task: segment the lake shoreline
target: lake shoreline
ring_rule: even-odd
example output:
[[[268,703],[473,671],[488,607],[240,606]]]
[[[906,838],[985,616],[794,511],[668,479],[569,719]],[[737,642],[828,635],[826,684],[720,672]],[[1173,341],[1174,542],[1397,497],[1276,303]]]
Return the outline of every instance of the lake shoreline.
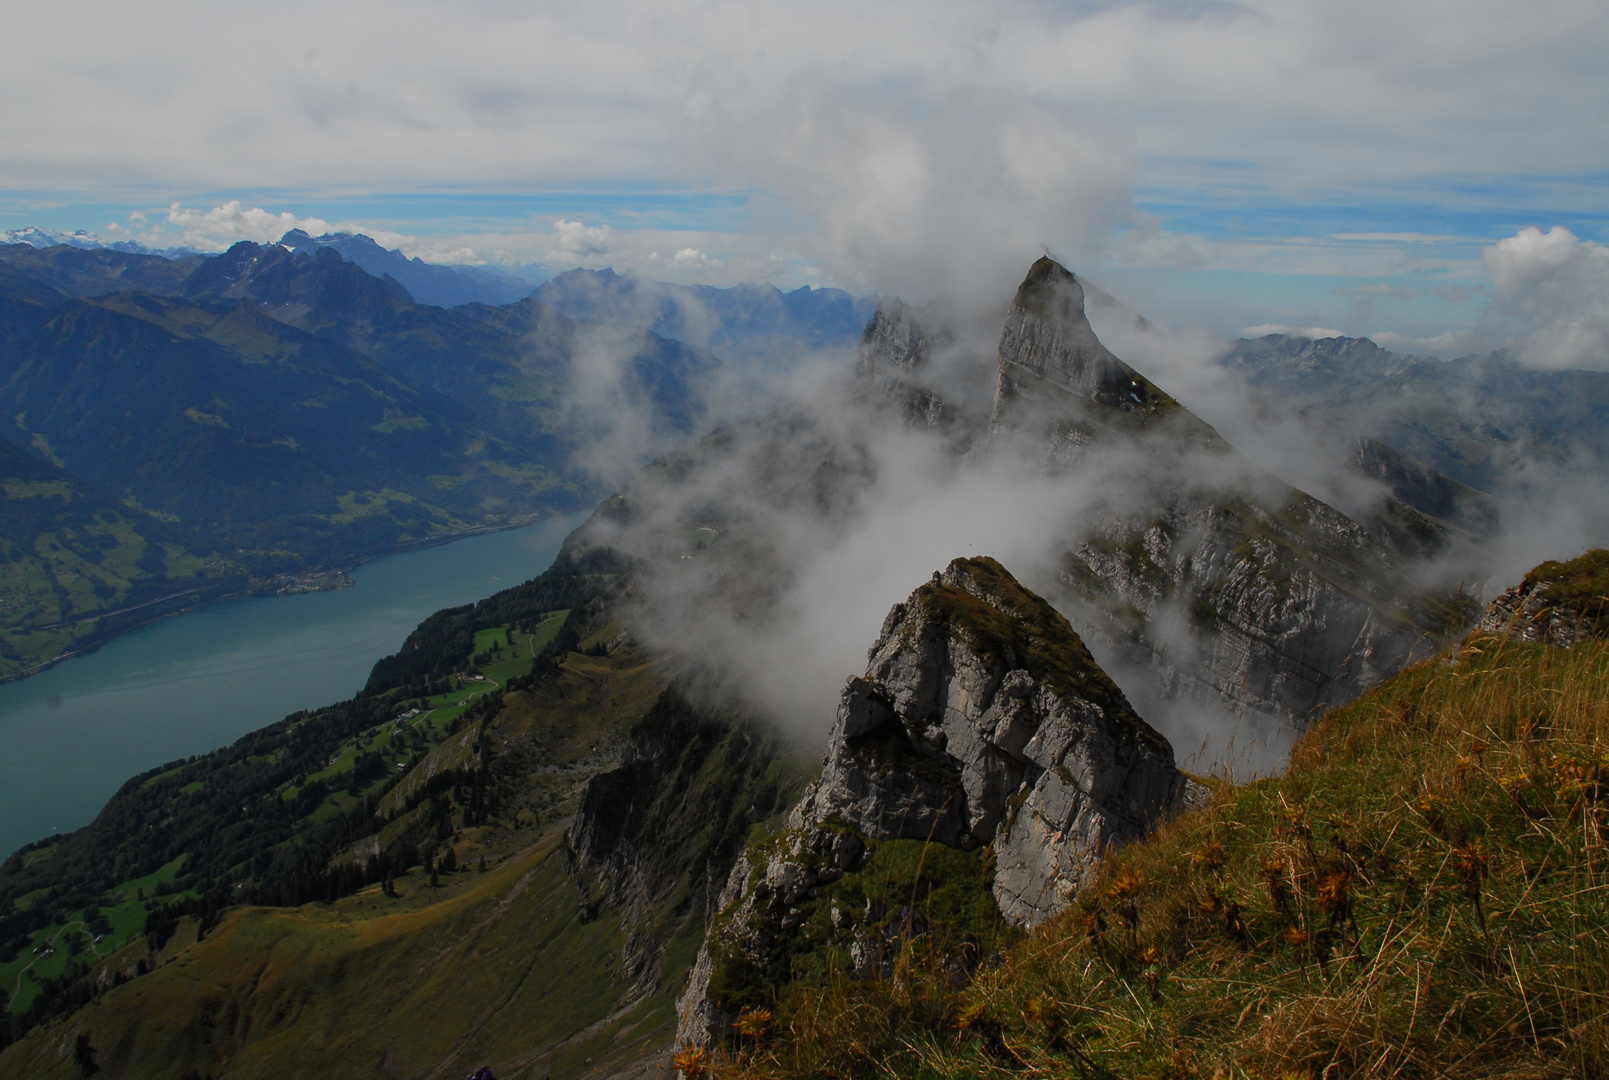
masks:
[[[185,609],[186,618],[161,617],[52,668],[0,687],[0,850],[88,825],[120,786],[144,768],[217,748],[299,710],[316,708],[349,698],[363,688],[376,660],[395,652],[422,621],[437,611],[478,601],[529,580],[550,566],[567,535],[585,519],[583,514],[545,515],[524,526],[488,528],[369,559],[355,572],[359,587],[279,595],[243,595]]]
[[[0,676],[0,685],[18,682],[40,674],[65,662],[92,654],[107,644],[135,631],[147,628],[164,620],[192,613],[222,602],[253,596],[267,597],[293,595],[351,587],[356,583],[312,589],[279,589],[264,591],[247,588],[207,597],[197,602],[155,612],[147,617],[121,624],[103,636],[93,636],[81,645],[25,670]],[[531,513],[493,525],[483,525],[399,544],[388,549],[299,574],[277,576],[271,580],[333,574],[348,576],[355,570],[378,559],[446,545],[475,536],[529,527],[548,517],[565,517],[563,513],[545,514]],[[194,589],[182,590],[139,606],[152,606],[206,592],[203,585]],[[98,613],[91,613],[70,622],[109,618],[135,609]]]

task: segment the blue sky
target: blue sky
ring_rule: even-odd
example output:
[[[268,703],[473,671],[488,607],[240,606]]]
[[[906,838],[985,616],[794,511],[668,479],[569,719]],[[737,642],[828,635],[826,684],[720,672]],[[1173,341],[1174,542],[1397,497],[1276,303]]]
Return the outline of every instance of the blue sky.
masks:
[[[76,6],[12,5],[1,19],[18,49],[0,76],[10,108],[0,119],[0,229],[31,225],[219,247],[239,238],[267,239],[285,223],[357,228],[427,260],[605,266],[682,280],[834,284],[860,292],[987,297],[1007,288],[1029,259],[1047,249],[1155,320],[1221,335],[1264,324],[1341,330],[1446,353],[1566,328],[1552,339],[1609,343],[1609,314],[1592,307],[1609,253],[1609,19],[1600,3],[1101,3],[693,3],[290,3],[226,6],[160,0],[137,6],[90,0]]]

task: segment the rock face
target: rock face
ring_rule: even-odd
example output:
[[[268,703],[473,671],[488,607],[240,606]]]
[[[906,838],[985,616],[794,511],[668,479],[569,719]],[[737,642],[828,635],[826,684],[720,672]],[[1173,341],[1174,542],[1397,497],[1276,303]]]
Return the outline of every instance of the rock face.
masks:
[[[1546,562],[1533,569],[1519,585],[1509,589],[1490,604],[1478,628],[1480,632],[1568,648],[1585,639],[1609,637],[1609,550],[1595,549],[1570,562]]]
[[[995,560],[958,559],[888,614],[863,677],[851,679],[842,694],[822,774],[789,815],[786,831],[764,850],[752,848],[737,862],[720,899],[719,913],[680,1005],[680,1042],[700,1045],[721,1034],[725,1017],[712,987],[722,963],[764,972],[777,946],[806,918],[800,905],[847,872],[858,870],[870,846],[880,841],[929,841],[968,851],[990,844],[995,859],[992,892],[1004,919],[1031,928],[1065,907],[1090,875],[1101,852],[1138,837],[1181,804],[1186,783],[1167,741],[1136,715],[1121,692],[1095,663],[1070,625],[1046,602],[1023,588]],[[879,973],[884,944],[856,933],[853,915],[833,909],[833,924],[844,930],[855,969],[864,976]]]
[[[1327,707],[1340,704],[1467,627],[1476,613],[1460,595],[1431,595],[1407,581],[1408,559],[1435,550],[1446,539],[1443,526],[1396,499],[1366,525],[1257,468],[1207,424],[1104,347],[1085,318],[1083,283],[1052,260],[1042,258],[1029,270],[1006,316],[998,347],[994,399],[986,428],[972,442],[971,456],[1013,457],[1027,467],[1089,488],[1088,504],[1064,537],[1047,539],[1057,578],[1043,586],[1112,669],[1149,674],[1133,686],[1151,716],[1163,718],[1169,701],[1199,702],[1237,716],[1271,717],[1295,728]],[[902,402],[919,398],[926,354],[917,337],[893,332],[910,315],[885,304],[876,334],[869,327],[859,370],[881,377],[868,390],[897,395]]]
[[[934,352],[951,344],[950,335],[943,330],[933,331],[924,327],[919,312],[896,300],[883,299],[867,324],[857,356],[856,378],[911,422],[928,428],[955,429],[964,423],[954,406],[938,390],[922,381],[929,375]]]

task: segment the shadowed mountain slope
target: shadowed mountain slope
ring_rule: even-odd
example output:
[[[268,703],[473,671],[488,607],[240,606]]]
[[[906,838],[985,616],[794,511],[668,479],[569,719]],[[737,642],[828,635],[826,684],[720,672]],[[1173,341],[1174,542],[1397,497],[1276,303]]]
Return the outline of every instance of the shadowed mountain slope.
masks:
[[[16,348],[2,372],[0,407],[16,419],[17,437],[39,439],[68,469],[101,487],[172,516],[191,543],[265,550],[284,545],[312,560],[370,551],[544,505],[570,505],[575,492],[536,463],[490,438],[469,409],[406,385],[361,354],[287,326],[251,305],[211,305],[139,294],[116,294],[93,301],[71,301]]]
[[[222,255],[174,260],[111,250],[13,245],[0,250],[0,403],[8,419],[0,433],[131,506],[162,515],[189,550],[218,554],[236,579],[344,563],[468,530],[518,523],[536,513],[585,506],[616,478],[708,425],[710,389],[720,367],[714,356],[636,328],[577,323],[530,300],[513,311],[476,306],[473,315],[416,303],[396,280],[372,275],[328,248],[300,255],[278,245],[241,243]],[[0,658],[0,675],[16,669],[18,662]]]
[[[337,233],[313,237],[300,228],[284,233],[277,243],[294,251],[312,253],[325,248],[331,249],[377,278],[389,276],[403,285],[417,302],[446,308],[474,302],[496,305],[512,303],[530,294],[535,287],[520,278],[473,266],[452,266],[431,264],[382,247],[370,237],[360,234]]]
[[[59,467],[0,439],[0,552],[5,572],[0,577],[0,608],[7,616],[0,634],[0,678],[28,672],[56,658],[86,648],[138,622],[244,587],[243,570],[220,560],[199,558],[184,547],[178,529],[108,497]]]
[[[844,352],[854,346],[875,303],[835,289],[803,287],[785,293],[768,284],[745,283],[730,288],[678,285],[602,270],[576,269],[556,276],[538,287],[534,297],[575,318],[643,326],[658,334],[713,351],[731,362],[773,365],[790,362],[814,352]]]
[[[1609,456],[1609,373],[1590,371],[1544,371],[1525,367],[1500,352],[1469,356],[1446,362],[1391,353],[1367,339],[1337,338],[1314,340],[1275,335],[1237,342],[1221,360],[1224,366],[1245,376],[1251,384],[1385,442],[1461,482],[1488,492],[1523,485],[1528,465],[1602,469]]]

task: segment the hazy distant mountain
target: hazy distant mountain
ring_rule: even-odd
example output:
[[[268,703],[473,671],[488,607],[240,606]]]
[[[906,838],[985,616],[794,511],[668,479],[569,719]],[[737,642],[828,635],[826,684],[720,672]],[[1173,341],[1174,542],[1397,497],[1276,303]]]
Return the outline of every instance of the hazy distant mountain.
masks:
[[[245,586],[246,578],[341,563],[472,528],[509,523],[538,512],[579,507],[603,494],[620,474],[706,428],[711,381],[721,370],[713,355],[633,326],[575,321],[532,298],[505,307],[475,303],[452,311],[417,302],[392,275],[377,276],[323,244],[308,254],[243,241],[221,255],[175,259],[71,244],[0,246],[0,461],[6,471],[5,540],[16,579],[0,601],[0,677],[32,665],[103,631],[74,622],[183,578],[190,596]]]
[[[20,276],[68,297],[93,297],[120,291],[139,291],[159,295],[174,295],[204,260],[204,256],[194,255],[176,259],[160,255],[125,251],[109,248],[94,248],[62,244],[44,247],[16,246],[0,247],[0,264]]]
[[[11,440],[57,456],[72,473],[112,493],[175,516],[192,542],[285,552],[295,560],[352,557],[443,532],[592,498],[610,481],[578,467],[576,455],[628,425],[638,454],[651,454],[696,434],[704,419],[704,380],[720,367],[714,356],[633,327],[580,324],[531,299],[509,310],[481,304],[455,312],[417,303],[394,277],[377,277],[325,247],[311,255],[245,241],[219,256],[177,260],[65,245],[0,247],[0,403]]]
[[[337,233],[313,237],[303,230],[295,228],[280,238],[279,244],[297,252],[311,253],[328,248],[377,277],[389,276],[405,286],[416,302],[443,307],[451,307],[474,302],[496,305],[511,303],[531,294],[535,287],[523,278],[480,267],[431,264],[382,246],[363,234]]]
[[[877,303],[876,297],[858,298],[838,289],[803,287],[785,293],[766,283],[744,283],[728,288],[699,285],[676,285],[612,271],[576,269],[556,276],[536,289],[534,296],[575,318],[628,323],[711,351],[731,362],[790,362],[816,351],[849,352],[856,346]]]
[[[1609,462],[1609,373],[1577,370],[1543,371],[1522,366],[1500,351],[1446,361],[1391,353],[1365,338],[1309,339],[1279,335],[1235,342],[1220,362],[1245,376],[1251,384],[1392,445],[1461,482],[1488,491],[1502,486],[1506,476],[1530,463]]]
[[[0,232],[0,241],[9,244],[26,244],[32,247],[41,248],[63,244],[82,248],[99,247],[105,246],[99,237],[81,230],[69,234],[31,226],[22,229]]]
[[[22,229],[0,232],[0,244],[25,244],[34,248],[45,248],[61,245],[82,249],[102,249],[141,254],[158,255],[170,258],[177,258],[202,253],[197,249],[186,246],[179,246],[163,249],[155,249],[136,241],[108,241],[94,234],[81,230],[70,233],[30,226]]]
[[[697,432],[703,413],[701,387],[679,382],[703,380],[721,366],[714,356],[636,327],[576,322],[533,298],[500,308],[476,304],[448,310],[412,302],[406,289],[392,277],[377,278],[325,248],[309,258],[279,246],[242,243],[199,267],[185,285],[185,296],[217,301],[251,298],[278,319],[362,351],[411,384],[455,398],[512,436],[550,452],[568,452],[599,437],[599,425],[626,423],[661,436],[670,446]]]

